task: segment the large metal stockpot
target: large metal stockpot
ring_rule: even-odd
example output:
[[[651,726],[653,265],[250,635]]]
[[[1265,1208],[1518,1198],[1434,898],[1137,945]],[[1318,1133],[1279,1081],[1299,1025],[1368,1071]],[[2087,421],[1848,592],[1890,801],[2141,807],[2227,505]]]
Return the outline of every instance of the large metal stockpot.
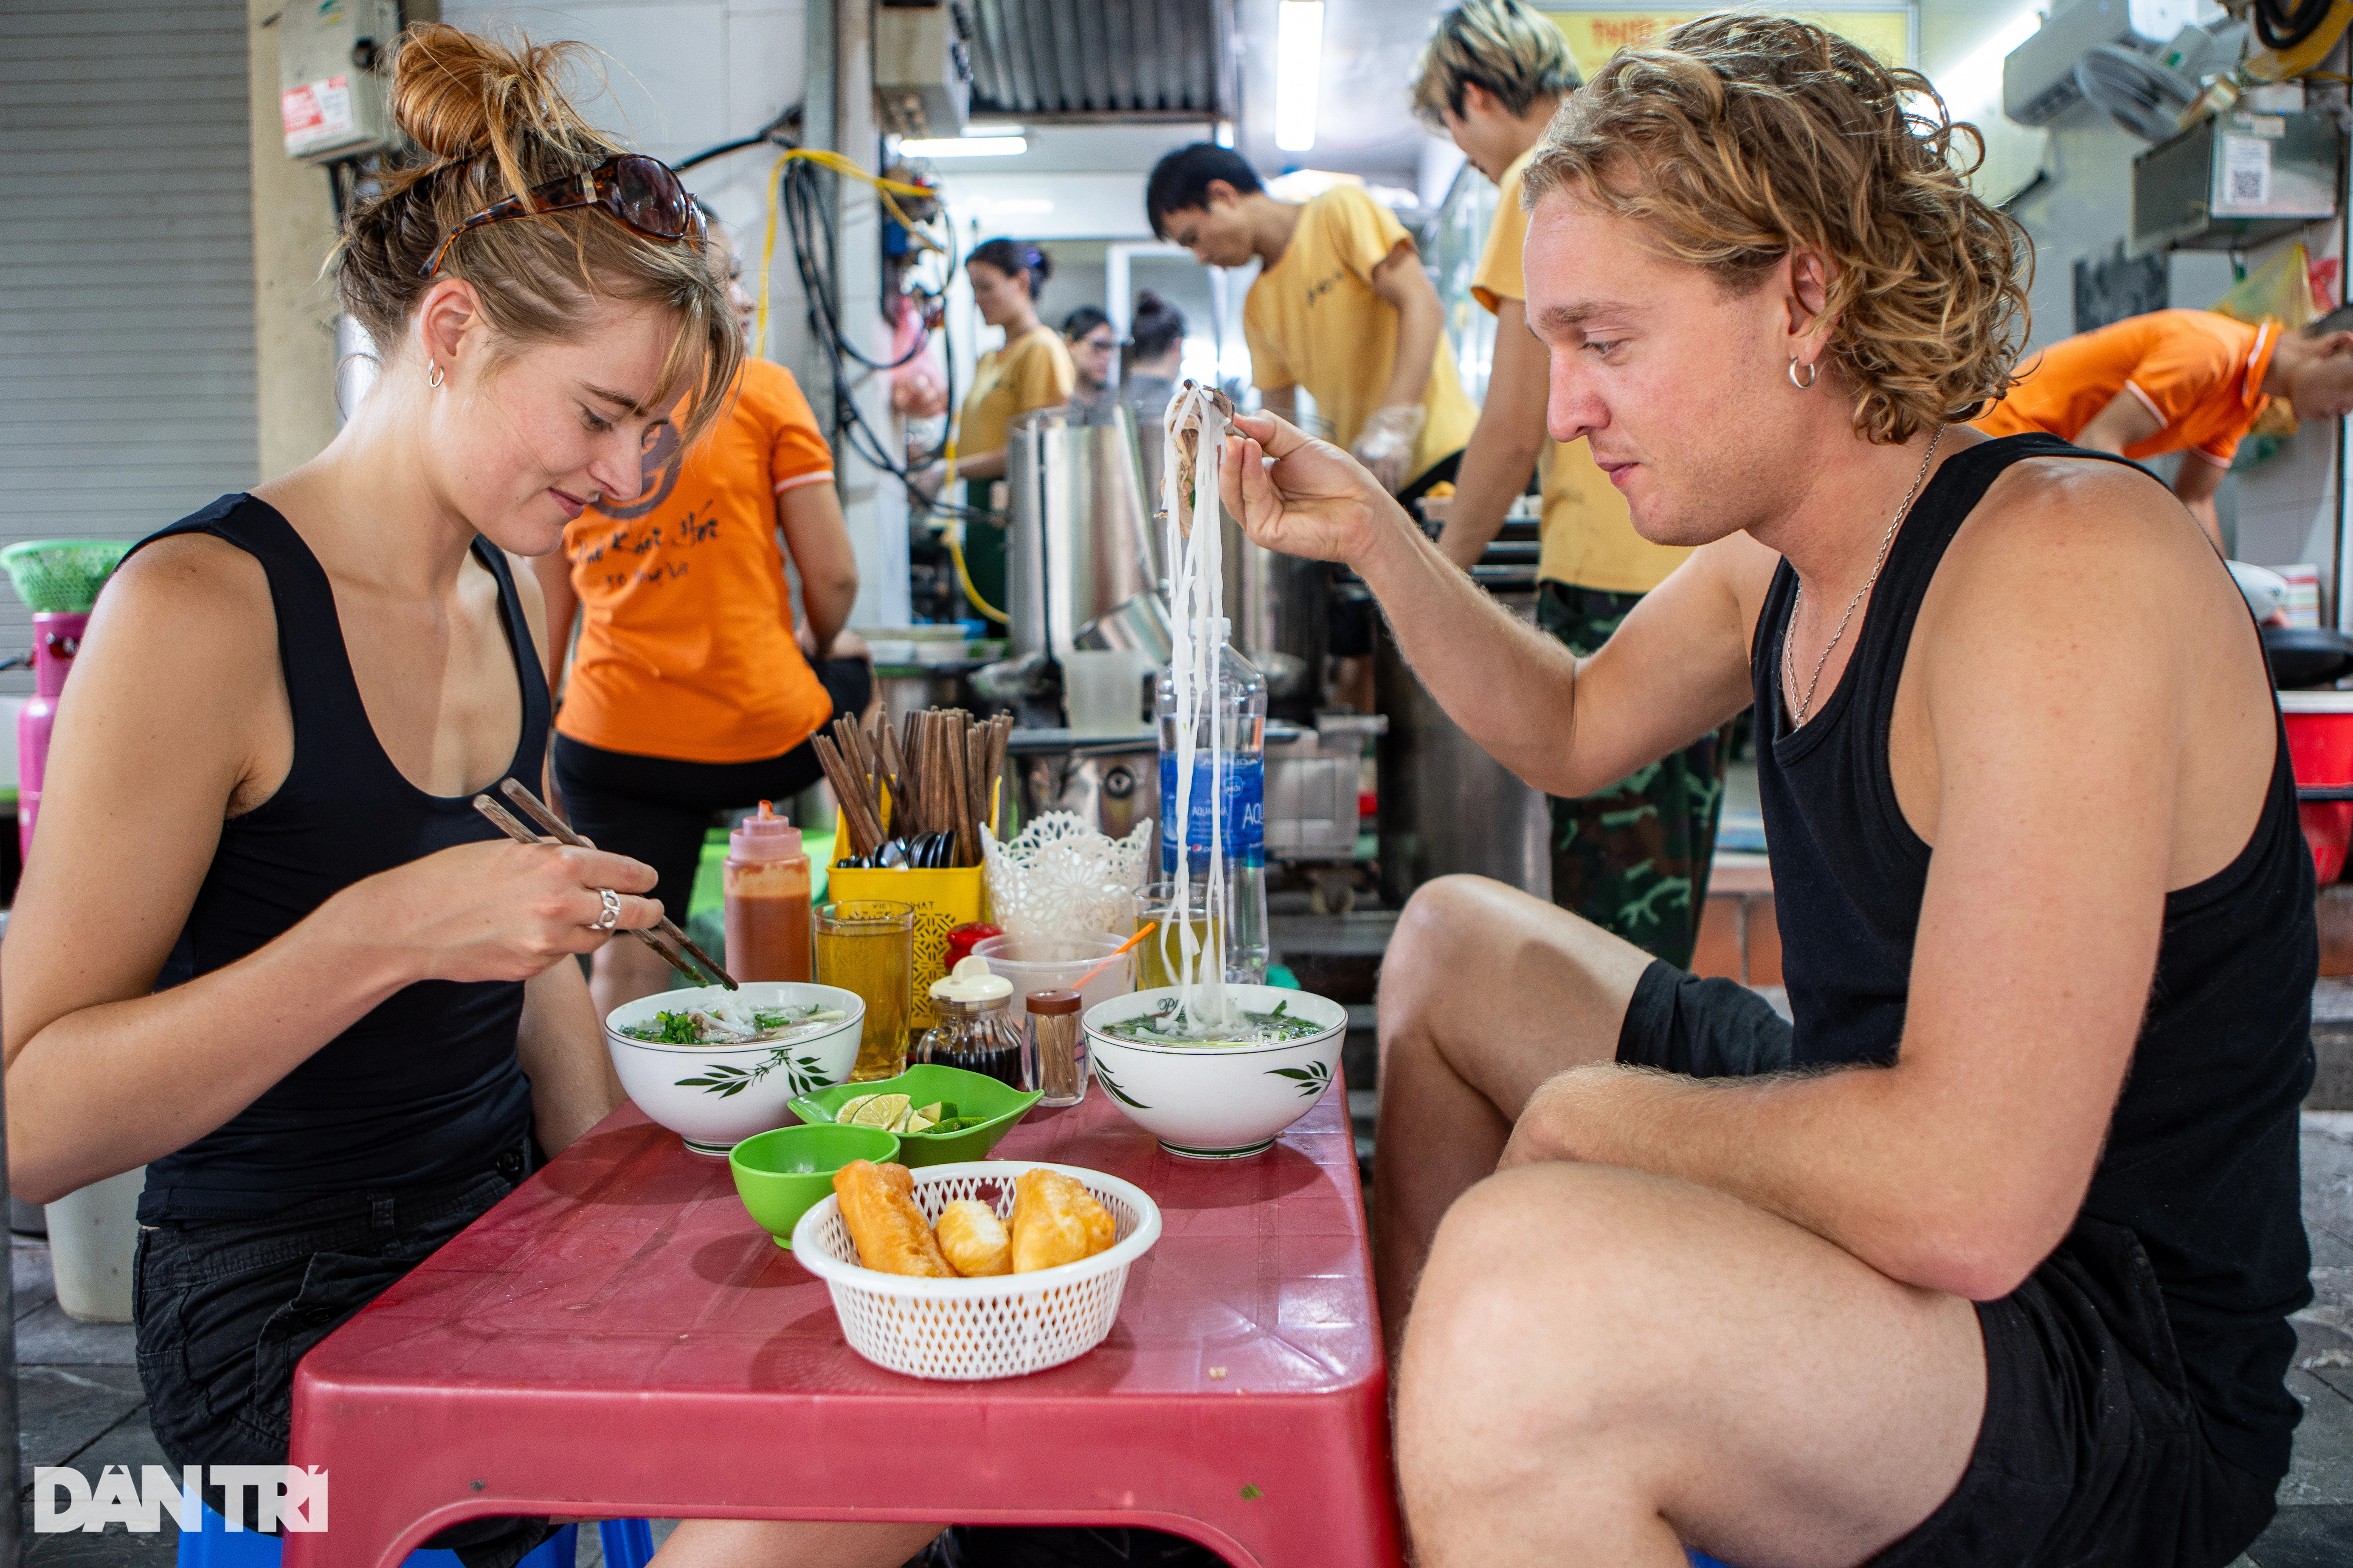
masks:
[[[1378,744],[1378,820],[1383,900],[1398,907],[1422,883],[1443,875],[1465,873],[1490,877],[1547,900],[1552,893],[1548,800],[1492,758],[1448,717],[1400,655],[1386,625],[1377,637],[1376,683],[1389,728]],[[1535,599],[1532,585],[1496,594],[1496,598],[1523,618],[1533,621]]]

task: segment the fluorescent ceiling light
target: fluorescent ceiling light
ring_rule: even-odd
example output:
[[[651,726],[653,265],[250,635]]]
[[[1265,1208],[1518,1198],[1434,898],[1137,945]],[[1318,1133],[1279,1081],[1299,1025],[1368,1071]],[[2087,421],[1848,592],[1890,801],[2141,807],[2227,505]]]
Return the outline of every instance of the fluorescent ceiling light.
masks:
[[[932,159],[1009,156],[1026,153],[1028,144],[1025,137],[1015,135],[1001,135],[971,138],[916,139],[901,141],[898,151],[907,157]]]
[[[1018,137],[1025,134],[1025,127],[1018,123],[997,121],[973,121],[965,126],[959,133],[965,138]]]
[[[2043,17],[2031,5],[1996,29],[1978,48],[1957,64],[1935,75],[1933,82],[1956,119],[1973,118],[1989,110],[2000,113],[2003,68],[2007,56],[2036,34]]]
[[[1277,89],[1274,137],[1278,149],[1293,152],[1311,150],[1315,140],[1324,11],[1324,0],[1278,0]]]

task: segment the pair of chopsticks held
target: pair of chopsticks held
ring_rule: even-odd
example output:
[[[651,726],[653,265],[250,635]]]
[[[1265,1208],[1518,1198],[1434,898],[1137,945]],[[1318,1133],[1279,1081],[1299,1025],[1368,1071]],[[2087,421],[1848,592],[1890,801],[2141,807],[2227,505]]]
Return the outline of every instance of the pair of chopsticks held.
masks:
[[[501,791],[546,832],[544,837],[522,822],[487,794],[474,796],[473,807],[512,838],[524,844],[555,843],[573,847],[592,847],[520,781],[509,776],[500,783]],[[738,983],[666,916],[651,930],[628,929],[626,933],[649,945],[680,973],[699,986],[714,981],[730,990],[739,989]],[[708,972],[708,976],[698,971],[683,954],[689,954]]]

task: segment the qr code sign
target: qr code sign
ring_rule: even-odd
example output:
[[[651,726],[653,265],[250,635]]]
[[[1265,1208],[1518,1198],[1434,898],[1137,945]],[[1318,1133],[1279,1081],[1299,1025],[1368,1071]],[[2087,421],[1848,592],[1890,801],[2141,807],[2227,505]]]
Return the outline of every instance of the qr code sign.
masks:
[[[2272,200],[2273,152],[2271,142],[2258,137],[2225,136],[2223,140],[2223,173],[2221,205],[2234,210],[2268,207]]]

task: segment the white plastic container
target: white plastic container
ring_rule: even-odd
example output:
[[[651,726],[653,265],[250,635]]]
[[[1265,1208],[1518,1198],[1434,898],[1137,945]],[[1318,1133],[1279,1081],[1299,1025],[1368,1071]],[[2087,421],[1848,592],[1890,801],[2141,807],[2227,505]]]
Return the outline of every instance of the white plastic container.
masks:
[[[1025,1274],[949,1279],[905,1277],[861,1268],[835,1196],[828,1194],[795,1227],[792,1245],[795,1260],[826,1280],[846,1339],[856,1353],[889,1370],[933,1380],[974,1381],[1025,1374],[1076,1359],[1103,1342],[1115,1320],[1129,1267],[1156,1242],[1163,1226],[1157,1205],[1139,1187],[1103,1173],[1039,1162],[984,1161],[914,1168],[914,1201],[932,1223],[950,1201],[980,1197],[992,1186],[997,1215],[1010,1222],[1016,1177],[1033,1168],[1056,1171],[1081,1183],[1110,1211],[1115,1223],[1114,1246],[1087,1260]]]
[[[46,1216],[56,1293],[60,1307],[70,1318],[91,1322],[127,1323],[133,1320],[132,1271],[138,1230],[135,1212],[145,1174],[143,1166],[80,1189],[47,1205]]]
[[[1016,1024],[1027,1024],[1027,996],[1040,992],[1070,988],[1110,958],[1126,938],[1091,931],[1060,936],[1007,934],[986,939],[974,946],[973,953],[987,962],[992,973],[1006,977],[1014,986],[1013,1008]],[[1123,954],[1087,984],[1082,994],[1086,1007],[1112,999],[1133,989],[1134,955]]]

